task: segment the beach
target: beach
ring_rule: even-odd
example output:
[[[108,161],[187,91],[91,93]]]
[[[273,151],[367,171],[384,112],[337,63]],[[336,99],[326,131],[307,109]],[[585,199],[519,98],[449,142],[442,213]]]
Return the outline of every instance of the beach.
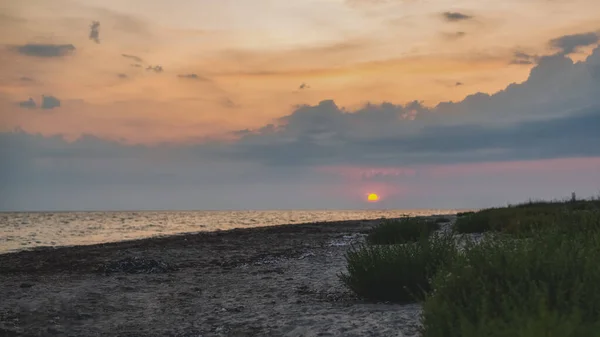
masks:
[[[346,268],[344,254],[352,245],[362,242],[367,231],[382,220],[347,221],[286,225],[178,235],[96,245],[38,249],[0,255],[0,334],[7,336],[286,336],[418,336],[420,307],[416,304],[367,303],[355,297],[344,288],[337,276]]]

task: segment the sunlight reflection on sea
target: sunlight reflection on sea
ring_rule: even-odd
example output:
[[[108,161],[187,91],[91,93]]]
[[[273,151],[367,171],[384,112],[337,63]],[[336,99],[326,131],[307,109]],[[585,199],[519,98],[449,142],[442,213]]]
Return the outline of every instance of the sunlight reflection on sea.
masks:
[[[456,210],[341,210],[237,211],[173,211],[111,212],[46,212],[0,213],[0,253],[45,246],[61,246],[80,245],[120,241],[156,236],[182,233],[219,230],[299,223],[346,220],[389,218],[409,216],[456,213]]]

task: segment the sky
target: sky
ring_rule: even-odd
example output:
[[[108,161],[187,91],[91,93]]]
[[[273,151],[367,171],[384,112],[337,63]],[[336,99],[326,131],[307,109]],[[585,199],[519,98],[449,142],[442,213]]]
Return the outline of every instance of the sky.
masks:
[[[593,0],[218,0],[0,0],[0,211],[50,210],[259,209],[479,208],[536,199],[600,195],[600,2]],[[367,203],[368,193],[378,193],[378,203]]]

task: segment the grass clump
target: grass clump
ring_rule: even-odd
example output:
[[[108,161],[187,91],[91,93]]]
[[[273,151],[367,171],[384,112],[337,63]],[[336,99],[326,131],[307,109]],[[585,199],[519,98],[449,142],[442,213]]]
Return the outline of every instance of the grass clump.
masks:
[[[448,223],[452,221],[449,218],[445,217],[439,217],[434,220],[435,223],[439,224]]]
[[[423,337],[515,336],[519,337],[548,336],[600,336],[600,270],[597,266],[600,259],[600,231],[588,229],[584,231],[565,232],[555,225],[528,238],[489,237],[479,244],[467,246],[464,252],[457,257],[452,264],[445,264],[432,282],[433,290],[424,302],[423,325]]]
[[[340,275],[340,279],[349,289],[362,298],[379,301],[402,302],[409,302],[421,299],[431,288],[430,281],[439,268],[449,263],[456,255],[457,251],[454,239],[451,234],[445,234],[421,238],[418,242],[400,245],[369,246],[365,245],[353,248],[346,254],[346,258],[348,267],[347,272]]]
[[[367,237],[367,242],[371,244],[394,244],[418,241],[420,238],[428,236],[436,230],[440,228],[440,224],[434,221],[416,218],[407,218],[409,217],[398,220],[389,220],[381,223],[370,231]]]
[[[482,210],[482,211],[465,214],[457,217],[457,219],[454,225],[454,230],[459,233],[481,233],[489,231],[493,229],[491,221],[493,217],[491,216],[492,210]]]
[[[473,211],[468,211],[464,212],[459,212],[455,215],[458,217],[461,217],[470,215],[476,213]]]

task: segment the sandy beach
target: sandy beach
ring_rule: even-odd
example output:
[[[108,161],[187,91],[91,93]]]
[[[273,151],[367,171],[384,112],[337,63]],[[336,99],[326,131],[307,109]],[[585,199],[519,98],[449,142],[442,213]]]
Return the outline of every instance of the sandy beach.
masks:
[[[352,244],[362,242],[365,232],[381,220],[365,220],[277,226],[182,235],[86,246],[40,249],[0,255],[0,334],[4,336],[318,336],[417,336],[420,308],[418,304],[367,303],[356,298],[343,287],[337,275],[345,269],[344,254]]]

